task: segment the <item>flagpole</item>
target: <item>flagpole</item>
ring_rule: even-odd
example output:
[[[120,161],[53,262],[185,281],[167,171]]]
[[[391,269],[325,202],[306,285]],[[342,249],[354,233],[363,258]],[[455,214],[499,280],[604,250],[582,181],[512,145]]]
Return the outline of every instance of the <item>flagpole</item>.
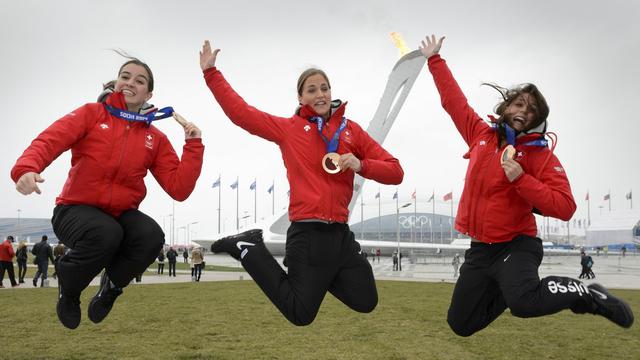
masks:
[[[587,194],[588,210],[588,220],[587,227],[590,226],[590,195],[588,190]]]
[[[254,183],[256,184],[254,188],[254,223],[257,223],[257,185],[257,179],[254,179]]]
[[[611,211],[611,193],[610,188],[608,194],[609,207],[609,211]]]
[[[275,180],[273,180],[272,183],[272,217],[275,213]]]
[[[450,226],[450,233],[451,239],[450,243],[454,242],[453,241],[453,225],[454,221],[453,214],[453,192],[451,191],[451,209]]]
[[[379,208],[378,221],[378,241],[381,241],[381,199],[380,192],[380,188],[379,186],[378,197]]]
[[[401,271],[400,254],[400,239],[399,218],[399,200],[398,191],[396,188],[396,205],[397,213],[396,220],[397,240],[397,255],[398,267],[398,271]]]
[[[417,194],[415,188],[414,191],[414,220],[412,224],[412,240],[413,242],[417,242],[417,236],[413,235],[415,234],[415,226],[417,222]]]
[[[218,232],[220,235],[221,231],[221,191],[222,187],[221,180],[221,174],[219,174],[219,182],[220,182],[218,186],[219,191],[218,214]]]
[[[432,195],[431,199],[432,203],[432,216],[430,222],[430,230],[431,234],[430,235],[431,239],[431,243],[434,243],[433,232],[433,223],[435,219],[435,189],[432,189]]]
[[[236,210],[236,230],[239,231],[239,177],[237,177],[236,184],[237,199]]]
[[[361,229],[361,239],[364,239],[364,227],[363,220],[364,216],[363,215],[364,207],[363,198],[363,194],[361,193]]]

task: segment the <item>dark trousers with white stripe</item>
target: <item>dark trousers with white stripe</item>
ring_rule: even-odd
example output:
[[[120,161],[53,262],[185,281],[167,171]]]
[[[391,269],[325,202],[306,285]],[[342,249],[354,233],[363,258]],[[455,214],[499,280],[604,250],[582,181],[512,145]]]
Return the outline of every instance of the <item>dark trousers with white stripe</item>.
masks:
[[[371,266],[362,254],[359,243],[355,241],[354,235],[346,224],[328,224],[317,222],[293,222],[287,232],[285,264],[288,268],[288,274],[283,270],[263,244],[249,248],[241,263],[263,291],[283,315],[292,323],[299,326],[308,325],[314,320],[327,291],[355,311],[366,313],[373,311],[378,301],[377,291]]]
[[[56,270],[64,292],[72,296],[78,296],[104,268],[112,283],[118,287],[125,287],[136,275],[144,272],[154,261],[164,243],[164,234],[161,228],[153,219],[136,209],[126,211],[116,218],[96,207],[84,205],[58,205],[54,210],[52,221],[53,229],[59,240],[71,250],[59,259]]]
[[[541,316],[555,313],[565,309],[570,309],[576,313],[584,313],[591,310],[593,302],[586,286],[580,281],[567,277],[551,276],[540,279],[537,271],[543,256],[542,244],[540,239],[524,235],[518,235],[510,242],[493,244],[473,242],[465,254],[465,261],[460,270],[460,276],[456,284],[448,313],[448,322],[452,330],[460,336],[469,336],[489,325],[508,308],[514,316],[524,318]]]

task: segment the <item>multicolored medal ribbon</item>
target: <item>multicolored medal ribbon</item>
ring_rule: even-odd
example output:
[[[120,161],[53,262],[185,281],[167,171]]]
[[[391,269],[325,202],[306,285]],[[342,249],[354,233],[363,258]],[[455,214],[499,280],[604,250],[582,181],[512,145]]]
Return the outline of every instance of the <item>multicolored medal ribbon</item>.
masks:
[[[328,139],[321,133],[324,125],[324,119],[319,116],[314,116],[308,120],[317,124],[318,132],[326,145],[326,153],[322,160],[322,166],[325,171],[330,174],[338,173],[341,169],[338,163],[341,156],[336,152],[338,148],[340,133],[346,128],[347,120],[344,116],[339,127],[331,138],[331,140]]]
[[[141,114],[132,112],[125,110],[119,109],[109,105],[105,104],[106,110],[112,115],[125,120],[130,121],[136,121],[145,122],[148,128],[151,124],[151,122],[162,119],[170,117],[173,115],[174,111],[173,107],[166,107],[156,111],[145,114]]]

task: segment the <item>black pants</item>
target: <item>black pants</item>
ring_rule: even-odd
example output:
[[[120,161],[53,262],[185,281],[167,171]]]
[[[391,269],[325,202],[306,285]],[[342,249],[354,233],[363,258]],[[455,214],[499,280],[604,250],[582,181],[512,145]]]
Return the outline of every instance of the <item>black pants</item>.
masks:
[[[157,272],[159,274],[163,274],[164,267],[164,263],[158,263],[158,267]]]
[[[15,279],[14,267],[12,261],[0,261],[0,285],[1,285],[4,278],[5,270],[7,271],[10,282],[12,286],[15,286],[17,283]]]
[[[77,295],[104,269],[114,285],[118,287],[125,287],[138,274],[142,273],[154,262],[164,243],[164,234],[158,224],[152,219],[138,210],[128,210],[116,218],[95,207],[83,205],[60,205],[55,208],[52,220],[53,230],[62,243],[72,249],[60,258],[57,267],[58,277],[64,291],[72,296]]]
[[[538,274],[538,268],[543,257],[542,240],[524,235],[519,235],[509,242],[494,244],[472,242],[470,248],[465,253],[465,260],[460,270],[460,276],[456,284],[448,314],[448,322],[452,330],[460,336],[469,336],[489,325],[508,307],[513,315],[519,317],[536,317],[555,313],[565,309],[570,309],[576,313],[585,313],[591,309],[592,299],[585,285],[580,281],[565,277],[550,276],[540,280]]]
[[[26,275],[27,269],[27,260],[25,259],[23,260],[17,260],[18,269],[19,275],[19,282],[24,282],[24,279]]]
[[[174,278],[176,275],[176,263],[174,260],[173,262],[169,261],[169,275],[170,277],[173,273]]]
[[[36,264],[38,269],[34,275],[33,281],[35,286],[36,283],[37,284],[38,279],[41,278],[41,287],[44,287],[44,282],[48,277],[48,272],[49,260],[50,259],[46,258],[43,260],[38,259],[37,263]]]
[[[194,266],[192,269],[192,277],[196,278],[195,279],[195,281],[200,281],[202,270],[202,263],[198,263],[200,264],[194,264]]]
[[[312,222],[293,222],[289,228],[287,234],[285,263],[288,268],[288,274],[282,269],[263,244],[250,248],[241,263],[263,291],[285,317],[292,323],[300,326],[310,324],[315,318],[327,290],[353,310],[365,313],[370,312],[376,307],[378,299],[376,286],[371,266],[361,254],[360,244],[355,241],[354,235],[346,224],[328,224]]]

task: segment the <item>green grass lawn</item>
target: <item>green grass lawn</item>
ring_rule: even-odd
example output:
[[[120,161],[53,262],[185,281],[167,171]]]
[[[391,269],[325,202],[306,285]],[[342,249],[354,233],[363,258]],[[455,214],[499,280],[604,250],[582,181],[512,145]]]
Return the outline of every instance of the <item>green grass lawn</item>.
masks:
[[[98,325],[91,323],[86,317],[86,307],[97,288],[91,286],[82,296],[83,319],[78,330],[68,330],[59,323],[55,313],[56,289],[6,289],[0,291],[0,359],[255,359],[578,359],[640,359],[640,329],[637,323],[631,330],[622,329],[603,318],[590,315],[575,315],[568,311],[536,319],[521,319],[513,317],[507,312],[487,328],[471,337],[463,338],[454,335],[446,323],[446,313],[453,287],[449,284],[383,281],[378,282],[380,300],[377,309],[369,314],[360,314],[349,309],[329,294],[326,298],[314,323],[306,327],[296,327],[289,324],[252,281],[217,282],[141,285],[127,287],[106,321]],[[628,300],[636,314],[640,313],[640,291],[617,290],[613,292]]]

